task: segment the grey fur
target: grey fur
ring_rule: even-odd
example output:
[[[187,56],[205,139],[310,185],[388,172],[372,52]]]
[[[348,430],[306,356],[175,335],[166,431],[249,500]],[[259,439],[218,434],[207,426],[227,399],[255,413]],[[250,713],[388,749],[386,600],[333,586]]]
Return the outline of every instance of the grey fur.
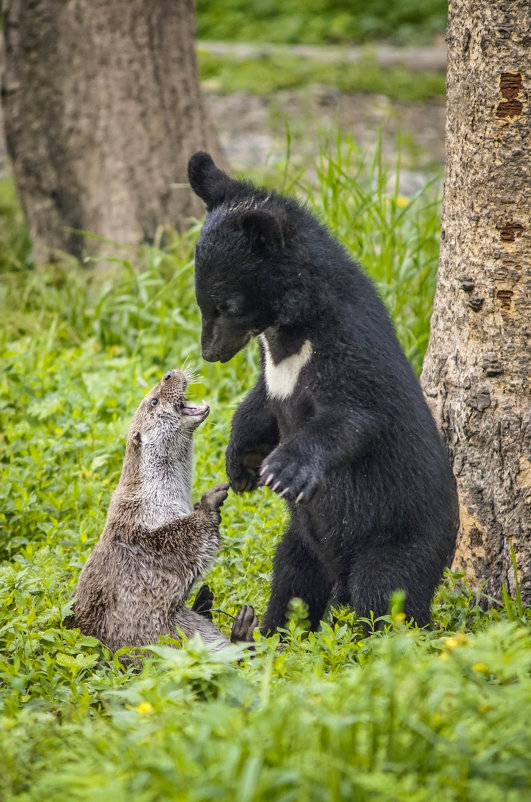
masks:
[[[219,547],[220,508],[227,496],[228,484],[219,484],[207,491],[196,508],[192,507],[191,491],[194,429],[208,416],[209,408],[205,405],[194,407],[183,397],[188,382],[185,373],[175,370],[169,372],[145,397],[137,409],[129,431],[121,477],[110,504],[103,533],[82,570],[75,593],[73,624],[79,627],[83,633],[97,637],[113,651],[125,646],[136,647],[156,642],[160,635],[176,636],[179,629],[189,637],[198,632],[206,643],[218,650],[229,642],[207,618],[184,606],[193,583],[207,570]]]

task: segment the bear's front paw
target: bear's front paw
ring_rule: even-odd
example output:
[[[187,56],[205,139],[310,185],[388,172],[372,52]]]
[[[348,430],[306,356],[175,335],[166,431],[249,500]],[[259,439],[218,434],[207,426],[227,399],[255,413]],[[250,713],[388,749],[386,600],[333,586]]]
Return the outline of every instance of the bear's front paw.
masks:
[[[281,497],[296,503],[309,502],[318,488],[321,481],[321,472],[312,465],[297,459],[295,455],[291,455],[287,450],[279,447],[265,460],[260,470],[262,483],[268,486]]]
[[[240,609],[236,616],[232,627],[230,639],[232,643],[243,642],[253,642],[253,632],[258,626],[258,621],[253,606],[246,605]]]
[[[258,446],[255,452],[236,453],[230,449],[227,450],[226,461],[226,468],[230,483],[231,488],[237,493],[249,492],[257,488],[260,483],[260,478],[259,469],[264,457],[268,452]]]

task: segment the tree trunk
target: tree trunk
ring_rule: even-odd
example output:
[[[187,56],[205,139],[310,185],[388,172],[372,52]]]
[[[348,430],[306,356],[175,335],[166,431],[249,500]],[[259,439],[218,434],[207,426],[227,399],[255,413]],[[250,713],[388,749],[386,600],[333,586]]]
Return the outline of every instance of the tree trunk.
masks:
[[[531,604],[531,427],[528,386],[530,317],[529,313],[531,222],[530,198],[531,132],[528,100],[530,36],[529,0],[450,0],[448,30],[447,157],[439,271],[429,345],[423,366],[422,383],[452,456],[461,502],[461,528],[453,567],[465,569],[474,586],[486,582],[485,591],[499,598],[503,582],[514,594],[515,584],[508,538],[514,546],[523,601]]]
[[[7,141],[19,195],[28,220],[37,264],[53,259],[56,251],[66,251],[79,257],[86,253],[108,252],[109,248],[79,232],[84,231],[127,245],[152,239],[159,224],[184,225],[190,215],[200,215],[203,208],[189,188],[186,176],[187,158],[201,147],[219,154],[219,146],[205,112],[198,81],[194,42],[194,0],[69,0],[4,0],[5,71],[3,95]]]

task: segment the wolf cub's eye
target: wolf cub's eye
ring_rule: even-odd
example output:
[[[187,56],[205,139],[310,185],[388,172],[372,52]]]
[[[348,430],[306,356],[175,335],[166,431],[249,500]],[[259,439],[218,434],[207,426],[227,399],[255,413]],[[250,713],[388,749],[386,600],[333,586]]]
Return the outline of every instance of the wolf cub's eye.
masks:
[[[152,398],[151,400],[151,404],[152,406],[156,406],[158,403],[159,399],[157,398]]]

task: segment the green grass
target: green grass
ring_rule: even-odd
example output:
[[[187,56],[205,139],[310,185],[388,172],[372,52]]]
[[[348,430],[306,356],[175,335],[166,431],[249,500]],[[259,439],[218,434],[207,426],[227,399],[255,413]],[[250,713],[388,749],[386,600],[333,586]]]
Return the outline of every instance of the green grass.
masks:
[[[318,634],[304,633],[304,610],[295,604],[285,651],[278,653],[276,639],[258,641],[255,658],[236,662],[239,650],[213,657],[195,641],[180,650],[158,645],[140,673],[124,669],[100,644],[61,624],[81,567],[101,531],[109,499],[120,473],[126,429],[140,398],[164,371],[189,359],[200,368],[201,381],[194,392],[212,405],[211,416],[196,434],[195,497],[224,477],[223,456],[233,410],[258,373],[257,350],[251,347],[225,366],[201,363],[199,345],[200,322],[193,291],[193,246],[199,226],[165,246],[129,254],[112,274],[99,275],[68,264],[34,271],[16,208],[5,201],[13,222],[14,251],[0,256],[1,307],[0,444],[2,452],[0,574],[0,799],[39,802],[43,799],[157,802],[161,800],[412,801],[523,802],[530,790],[528,707],[531,700],[529,611],[508,597],[485,612],[481,593],[472,592],[458,574],[448,574],[434,602],[434,627],[429,633],[404,628],[398,608],[388,617],[388,630],[365,639],[352,610],[336,608]],[[437,257],[439,204],[431,187],[410,200],[397,195],[397,177],[386,175],[379,154],[364,157],[350,140],[324,145],[312,186],[287,168],[265,175],[269,183],[296,193],[322,217],[376,280],[410,358],[418,371],[426,344]],[[273,551],[287,518],[282,503],[264,488],[247,497],[230,494],[223,511],[221,552],[207,578],[214,591],[220,629],[230,631],[230,617],[242,603],[251,602],[262,615],[266,604]]]
[[[282,89],[298,89],[316,84],[334,87],[346,93],[357,92],[383,95],[405,102],[425,101],[435,97],[445,97],[445,74],[435,72],[411,72],[399,65],[390,69],[379,66],[368,52],[358,63],[324,63],[286,53],[265,54],[257,58],[242,59],[232,56],[220,56],[212,54],[199,46],[198,52],[199,72],[204,88],[224,95],[242,91],[260,95],[271,95]]]
[[[447,10],[447,0],[373,0],[369,3],[364,0],[293,0],[289,3],[271,0],[197,0],[197,28],[199,38],[206,39],[318,44],[364,42],[380,38],[387,38],[400,43],[413,41],[420,42],[429,41],[434,35],[444,32]]]

